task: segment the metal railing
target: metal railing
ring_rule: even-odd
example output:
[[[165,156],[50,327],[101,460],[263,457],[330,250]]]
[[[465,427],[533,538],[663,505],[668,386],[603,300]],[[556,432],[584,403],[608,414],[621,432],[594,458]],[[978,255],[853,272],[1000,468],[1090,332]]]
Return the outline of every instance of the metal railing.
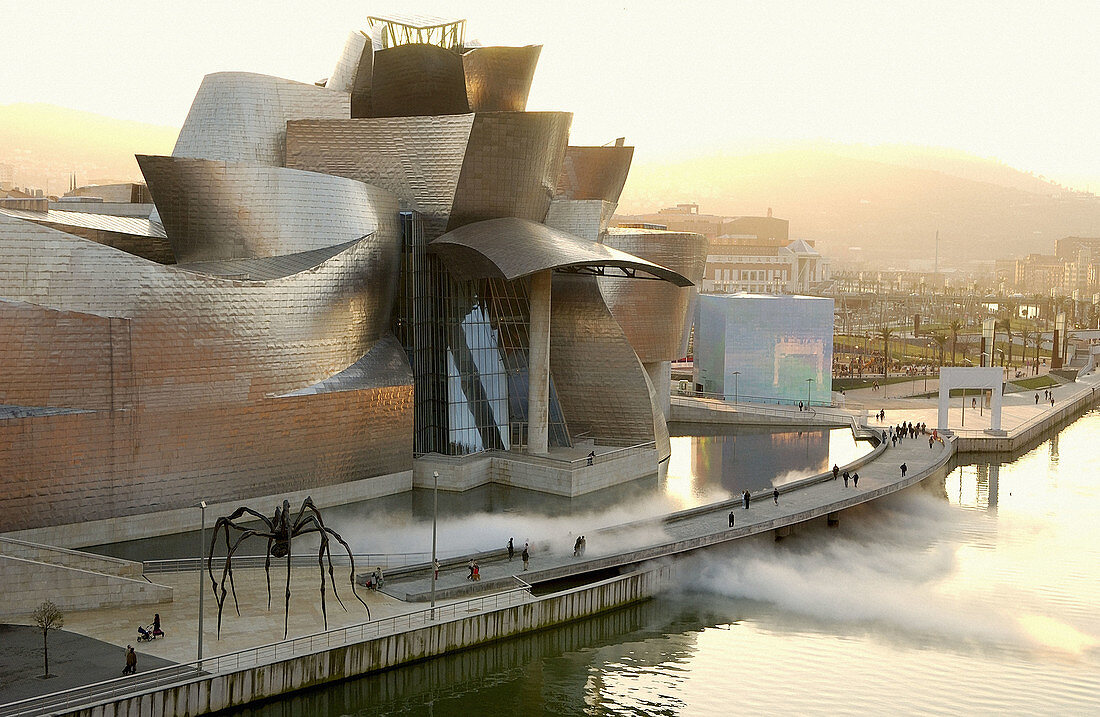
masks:
[[[418,453],[415,458],[423,458],[429,456],[435,461],[459,464],[470,457],[492,457],[497,456],[516,461],[555,466],[581,467],[587,464],[588,457],[572,458],[556,457],[552,455],[533,455],[514,450],[510,451],[494,449],[488,449],[474,454],[454,455]],[[599,453],[593,457],[593,465],[620,458],[632,453],[639,453],[657,448],[655,441],[641,443],[616,447],[612,450]],[[593,448],[598,447],[616,446],[616,439],[584,437],[584,442],[591,441]]]
[[[481,612],[486,612],[522,604],[533,599],[530,585],[516,577],[518,587],[495,593],[383,618],[345,627],[171,666],[0,705],[0,717],[18,717],[70,710],[83,706],[187,682],[199,677],[230,673],[373,639]]]
[[[997,437],[1011,437],[1027,431],[1048,419],[1051,413],[1064,409],[1067,404],[1071,404],[1085,398],[1094,396],[1100,386],[1084,386],[1070,394],[1059,399],[1059,403],[1054,407],[1029,418],[1018,425],[1011,428],[1002,428],[1006,436],[994,436]],[[955,436],[965,438],[990,438],[989,429],[980,429],[952,428],[951,433]]]
[[[430,550],[419,552],[353,554],[356,566],[380,566],[384,568],[402,567],[430,562],[431,556]],[[193,556],[180,558],[143,561],[144,572],[148,574],[156,573],[196,571],[200,558]],[[264,568],[266,555],[233,555],[233,568],[238,569]],[[311,553],[291,556],[291,567],[313,567],[317,565],[318,558],[315,550]],[[340,554],[334,551],[331,556],[333,565],[344,567],[350,566],[351,562],[346,553]],[[286,557],[281,558],[271,558],[272,566],[286,566]],[[214,567],[220,569],[225,555],[214,555]],[[441,559],[458,554],[453,551],[437,554]]]
[[[718,409],[733,412],[749,413],[782,417],[795,417],[807,414],[811,417],[833,419],[846,424],[852,420],[852,415],[841,410],[833,410],[833,405],[818,404],[807,406],[800,411],[797,406],[797,402],[793,405],[778,404],[774,405],[739,400],[734,402],[732,394],[724,394],[690,391],[677,391],[672,397],[673,403],[678,398],[691,398],[708,400],[713,402],[711,406]]]

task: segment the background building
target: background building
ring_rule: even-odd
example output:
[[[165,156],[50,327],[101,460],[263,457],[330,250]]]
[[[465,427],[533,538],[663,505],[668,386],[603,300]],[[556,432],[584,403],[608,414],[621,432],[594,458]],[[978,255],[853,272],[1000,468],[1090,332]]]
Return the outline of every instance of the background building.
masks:
[[[699,297],[695,325],[694,354],[694,378],[696,390],[724,395],[742,401],[796,403],[808,400],[814,404],[831,404],[831,380],[834,300],[818,297],[736,294],[732,295],[703,295]]]
[[[620,215],[615,218],[620,227],[649,227],[701,234],[708,239],[708,252],[700,290],[706,293],[796,293],[821,290],[830,277],[829,261],[816,250],[813,241],[789,239],[789,221],[773,217],[770,207],[766,216],[744,216],[734,217],[700,214],[698,204],[679,204],[652,214]]]

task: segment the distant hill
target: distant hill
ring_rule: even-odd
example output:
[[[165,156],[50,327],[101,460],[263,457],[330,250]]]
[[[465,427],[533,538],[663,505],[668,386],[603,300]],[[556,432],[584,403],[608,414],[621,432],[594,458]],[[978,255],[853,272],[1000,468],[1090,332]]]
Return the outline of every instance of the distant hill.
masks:
[[[45,104],[0,104],[0,163],[14,165],[16,185],[46,189],[48,180],[51,193],[62,193],[67,190],[69,173],[76,172],[79,184],[141,180],[141,174],[134,159],[134,153],[170,154],[180,129],[115,119],[91,113]]]
[[[847,247],[858,246],[866,259],[883,266],[932,255],[935,232],[941,231],[940,258],[946,262],[999,258],[1032,252],[1053,252],[1055,239],[1072,234],[1100,235],[1100,198],[1070,191],[998,163],[959,152],[901,147],[877,148],[827,145],[748,155],[715,155],[669,163],[637,163],[632,170],[618,210],[623,213],[643,213],[680,202],[698,202],[701,212],[716,214],[763,214],[770,206],[778,217],[790,219],[791,237],[819,240],[827,255],[848,259]]]
[[[809,143],[782,150],[758,154],[714,155],[668,163],[635,163],[619,206],[622,213],[644,213],[687,200],[699,203],[703,212],[717,214],[763,214],[770,206],[776,215],[790,220],[792,237],[818,240],[826,254],[847,259],[849,246],[861,246],[864,258],[882,265],[931,255],[934,232],[941,230],[940,256],[945,262],[1004,257],[1031,252],[1051,252],[1056,238],[1077,234],[1100,236],[1100,198],[1066,191],[1051,183],[998,162],[953,150],[896,145],[873,146]],[[170,154],[179,129],[116,119],[45,104],[0,105],[0,162],[15,166],[17,183],[64,193],[71,171],[81,184],[141,180],[134,153]]]

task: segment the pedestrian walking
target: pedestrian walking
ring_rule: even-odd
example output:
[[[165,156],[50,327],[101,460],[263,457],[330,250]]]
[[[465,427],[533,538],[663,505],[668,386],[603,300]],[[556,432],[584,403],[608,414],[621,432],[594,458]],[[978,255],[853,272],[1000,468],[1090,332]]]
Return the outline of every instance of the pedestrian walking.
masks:
[[[934,440],[934,438],[930,436],[928,442],[930,450],[931,449],[933,448]]]
[[[586,538],[583,534],[580,539],[580,555],[583,557],[586,551],[587,543]]]
[[[523,570],[527,572],[530,557],[528,543],[525,543],[524,548],[521,554],[521,557],[523,565]]]
[[[136,673],[137,661],[136,653],[132,645],[127,645],[127,650],[125,656],[125,665],[122,674],[127,675]]]
[[[480,581],[480,569],[479,564],[475,561],[473,564],[472,580],[476,582],[476,581]]]
[[[1034,398],[1035,404],[1036,406],[1039,402],[1039,394],[1036,392]]]
[[[743,495],[744,495],[744,508],[749,510],[751,500],[751,496],[750,492],[746,490]]]
[[[778,504],[779,495],[780,495],[777,487],[773,489],[773,500],[775,505],[777,506]]]
[[[903,462],[900,467],[901,477],[905,477],[907,470],[907,465]]]
[[[587,466],[592,466],[594,461],[595,455],[596,455],[594,451],[592,451],[588,454],[587,459]]]
[[[438,581],[440,566],[440,562],[437,558],[433,562],[434,572],[434,576]]]
[[[844,488],[848,487],[849,478],[849,474],[846,470],[843,475]]]
[[[858,472],[854,473],[853,473],[852,477],[853,481],[853,487],[858,487],[858,481],[859,479]]]
[[[514,538],[510,537],[507,545],[508,557],[509,561],[512,561],[514,556],[514,548],[513,539]]]
[[[578,557],[580,553],[581,541],[582,540],[580,536],[578,536],[575,541],[573,552],[573,557]]]
[[[728,517],[728,524],[730,528],[734,527],[735,521],[735,515],[734,511],[731,510]]]
[[[475,562],[471,559],[468,563],[468,570],[469,572],[467,578],[468,581],[473,581],[474,577],[475,566]]]
[[[839,476],[839,469],[838,465],[834,464],[833,469],[832,467],[833,480],[836,480]]]
[[[897,441],[898,440],[896,435],[892,436],[891,437],[891,441],[892,447],[896,447]]]

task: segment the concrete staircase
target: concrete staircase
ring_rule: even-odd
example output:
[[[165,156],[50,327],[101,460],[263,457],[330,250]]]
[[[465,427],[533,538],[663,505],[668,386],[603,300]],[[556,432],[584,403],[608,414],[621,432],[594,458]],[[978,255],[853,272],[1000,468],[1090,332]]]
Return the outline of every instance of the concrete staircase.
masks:
[[[146,581],[139,563],[7,538],[0,538],[0,614],[0,619],[28,624],[32,612],[42,601],[51,600],[64,611],[151,604],[172,601],[172,588]]]

